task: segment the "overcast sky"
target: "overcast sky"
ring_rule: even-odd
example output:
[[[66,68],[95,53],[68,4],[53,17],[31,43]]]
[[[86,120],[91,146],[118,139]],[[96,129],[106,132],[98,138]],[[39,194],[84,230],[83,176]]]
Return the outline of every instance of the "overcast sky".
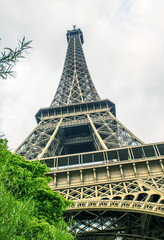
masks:
[[[55,94],[62,72],[67,47],[66,36],[66,31],[71,29],[74,24],[83,31],[84,39],[84,43],[83,48],[89,70],[93,81],[102,99],[108,98],[116,104],[117,118],[131,131],[139,138],[146,143],[157,142],[164,141],[164,23],[164,0],[158,0],[45,0],[0,0],[0,38],[2,38],[0,45],[1,52],[4,47],[16,47],[18,40],[25,36],[27,40],[33,40],[32,48],[26,56],[27,57],[19,62],[14,69],[16,72],[16,78],[10,78],[7,80],[0,80],[0,131],[4,133],[8,139],[10,149],[13,150],[27,137],[36,125],[35,115],[40,108],[49,106]]]

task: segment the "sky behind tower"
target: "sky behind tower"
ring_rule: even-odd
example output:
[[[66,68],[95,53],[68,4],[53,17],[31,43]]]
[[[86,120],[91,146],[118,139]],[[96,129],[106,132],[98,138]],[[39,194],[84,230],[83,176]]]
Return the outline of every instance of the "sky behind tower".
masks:
[[[27,40],[33,40],[32,45],[33,49],[15,66],[16,78],[0,81],[0,131],[4,133],[9,141],[9,146],[11,150],[17,147],[30,133],[36,125],[34,114],[41,108],[49,106],[55,94],[62,72],[67,47],[66,36],[66,31],[72,29],[74,24],[83,31],[84,39],[84,43],[83,48],[90,74],[97,90],[102,99],[108,98],[116,104],[116,108],[117,118],[131,131],[139,138],[146,143],[159,142],[164,140],[164,79],[164,0],[101,0],[34,0],[0,0],[0,27],[1,31],[0,36],[2,39],[0,43],[0,51],[5,47],[15,48],[19,38],[20,40],[25,36]]]

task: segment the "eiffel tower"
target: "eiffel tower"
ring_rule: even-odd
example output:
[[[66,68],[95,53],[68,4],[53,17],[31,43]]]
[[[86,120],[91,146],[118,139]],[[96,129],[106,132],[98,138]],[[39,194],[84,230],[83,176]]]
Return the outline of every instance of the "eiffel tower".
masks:
[[[75,202],[75,205],[69,208],[65,214],[65,219],[73,218],[73,223],[70,228],[73,233],[77,235],[79,239],[91,240],[110,239],[124,240],[139,239],[151,240],[164,239],[164,154],[164,143],[145,144],[124,126],[116,117],[115,104],[111,101],[107,99],[101,100],[93,83],[88,70],[82,47],[84,41],[82,31],[74,26],[74,30],[69,30],[66,34],[68,45],[63,71],[56,93],[50,107],[41,109],[37,112],[36,117],[37,125],[32,132],[14,152],[23,156],[27,159],[32,160],[39,159],[51,168],[49,174],[54,180],[49,184],[52,189],[59,192],[66,198]]]

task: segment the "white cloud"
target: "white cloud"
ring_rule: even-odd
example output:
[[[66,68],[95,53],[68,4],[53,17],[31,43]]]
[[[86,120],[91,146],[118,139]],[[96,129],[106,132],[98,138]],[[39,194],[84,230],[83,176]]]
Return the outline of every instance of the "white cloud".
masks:
[[[163,123],[164,115],[163,111],[164,107],[164,97],[163,93],[164,85],[164,70],[163,66],[164,50],[164,17],[163,12],[164,8],[164,4],[163,0],[139,0],[135,1],[111,0],[86,0],[82,1],[78,0],[48,0],[41,1],[37,0],[21,1],[1,0],[0,7],[0,11],[1,19],[0,24],[2,41],[0,47],[15,47],[18,39],[21,39],[25,35],[27,39],[33,39],[33,48],[27,56],[16,66],[17,78],[0,82],[0,130],[4,132],[9,140],[9,145],[13,148],[17,147],[30,132],[35,125],[34,115],[40,108],[49,106],[52,100],[58,85],[62,71],[67,46],[65,34],[67,29],[71,29],[73,24],[75,24],[82,29],[84,36],[84,51],[90,72],[95,85],[102,98],[108,98],[116,103],[117,112],[117,116],[120,121],[135,134],[145,142],[163,141],[164,137],[164,128]]]

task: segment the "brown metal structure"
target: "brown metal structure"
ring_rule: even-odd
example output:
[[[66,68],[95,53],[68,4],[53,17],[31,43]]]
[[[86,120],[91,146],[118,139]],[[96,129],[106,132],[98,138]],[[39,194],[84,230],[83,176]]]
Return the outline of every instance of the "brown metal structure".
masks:
[[[66,211],[65,215],[66,219],[73,218],[73,223],[70,230],[77,235],[79,239],[91,240],[110,239],[122,240],[135,239],[164,239],[164,232],[163,228],[164,220],[164,143],[145,144],[126,128],[116,117],[115,108],[115,104],[108,100],[101,100],[96,90],[89,73],[82,48],[83,41],[83,34],[81,30],[75,28],[67,32],[68,47],[62,75],[56,94],[49,108],[40,109],[36,115],[38,125],[19,147],[14,151],[30,160],[40,159],[48,165],[51,169],[50,175],[53,179],[50,185],[51,188],[59,192],[66,198],[75,202],[75,205]]]

